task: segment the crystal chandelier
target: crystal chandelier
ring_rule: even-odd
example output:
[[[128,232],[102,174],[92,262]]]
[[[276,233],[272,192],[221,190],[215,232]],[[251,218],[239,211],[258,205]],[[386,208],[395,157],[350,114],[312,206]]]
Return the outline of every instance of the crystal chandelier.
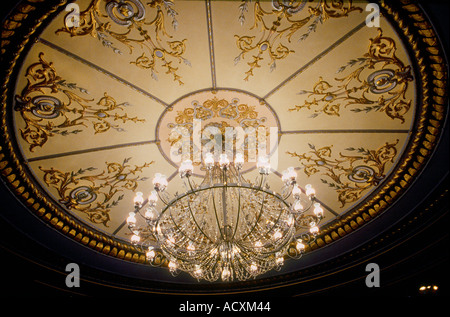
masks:
[[[183,270],[198,280],[203,279],[212,282],[220,279],[224,281],[239,280],[248,280],[273,269],[279,270],[283,264],[285,257],[300,258],[308,244],[314,241],[319,230],[318,225],[323,216],[323,210],[319,203],[315,201],[315,192],[311,185],[306,185],[303,191],[296,182],[297,174],[292,166],[282,173],[282,194],[272,191],[267,182],[270,166],[267,157],[259,157],[257,164],[259,174],[253,183],[248,182],[241,174],[245,156],[238,152],[232,164],[226,154],[221,154],[217,161],[212,153],[205,153],[203,166],[206,173],[201,183],[197,185],[192,178],[194,168],[191,160],[183,161],[179,169],[179,173],[184,183],[185,193],[170,196],[166,190],[168,182],[164,175],[157,173],[153,180],[154,189],[146,200],[141,192],[136,193],[134,200],[135,210],[128,215],[127,224],[132,233],[131,242],[146,252],[147,259],[151,264],[158,249],[168,261],[168,267],[173,276]],[[140,215],[144,221],[139,226],[135,215]]]

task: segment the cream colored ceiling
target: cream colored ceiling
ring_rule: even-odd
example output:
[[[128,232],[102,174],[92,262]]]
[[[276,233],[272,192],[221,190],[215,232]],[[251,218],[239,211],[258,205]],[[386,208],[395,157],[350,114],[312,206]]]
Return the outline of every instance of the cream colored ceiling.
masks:
[[[388,177],[403,153],[415,115],[415,81],[411,76],[410,61],[397,34],[385,19],[381,18],[380,29],[364,25],[367,13],[363,2],[348,3],[342,8],[321,7],[325,2],[308,2],[302,10],[288,17],[281,15],[278,30],[288,30],[278,34],[263,29],[263,24],[270,30],[278,14],[270,2],[210,1],[177,1],[166,7],[162,1],[144,2],[145,17],[128,25],[119,25],[106,14],[105,1],[77,0],[82,16],[82,27],[71,31],[64,26],[67,12],[63,11],[52,21],[29,51],[18,79],[15,95],[28,103],[22,112],[16,109],[14,120],[19,145],[37,182],[68,212],[73,214],[89,226],[120,238],[128,239],[126,227],[123,223],[132,207],[134,192],[150,193],[153,173],[160,172],[172,177],[168,187],[171,192],[180,190],[176,164],[168,159],[169,123],[176,124],[176,116],[196,100],[201,107],[208,100],[224,100],[230,104],[234,98],[255,111],[257,120],[265,127],[276,126],[279,138],[278,167],[270,176],[274,189],[279,188],[279,173],[289,166],[299,167],[298,178],[300,185],[312,183],[325,209],[325,224],[350,211],[377,189],[377,185]],[[135,64],[142,56],[150,57],[153,52],[155,57],[154,69],[139,67]],[[375,73],[392,81],[376,87],[367,80]],[[274,52],[278,49],[279,58],[273,63],[263,43],[269,44]],[[231,125],[240,125],[242,120],[228,120],[218,116],[210,120],[225,121]],[[156,56],[157,49],[166,50],[165,61]],[[45,103],[61,103],[60,109],[45,107]],[[173,18],[167,8],[174,10],[177,26],[175,30]],[[334,93],[335,101],[325,99],[328,93]],[[246,176],[251,179],[257,172],[250,170]],[[248,49],[242,50],[238,46],[246,41]],[[376,182],[374,177],[361,178],[372,173],[380,179]],[[88,196],[75,199],[77,191]],[[316,16],[310,8],[322,9]],[[260,41],[260,49],[249,49]],[[251,63],[259,58],[258,64],[253,69]],[[239,10],[244,3],[248,6],[246,11]],[[323,22],[314,22],[320,16]]]

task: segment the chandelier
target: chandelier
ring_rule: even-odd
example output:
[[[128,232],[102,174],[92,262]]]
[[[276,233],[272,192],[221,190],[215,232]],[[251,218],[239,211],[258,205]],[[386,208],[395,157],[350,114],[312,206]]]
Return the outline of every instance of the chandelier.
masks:
[[[220,279],[224,281],[245,280],[255,277],[273,269],[278,270],[283,266],[285,257],[300,258],[308,244],[314,241],[319,231],[318,225],[323,216],[323,210],[319,203],[315,201],[315,190],[308,184],[301,190],[296,181],[297,174],[292,166],[282,173],[282,190],[280,194],[271,190],[266,178],[271,171],[268,158],[264,156],[259,157],[257,163],[258,175],[252,184],[241,175],[245,157],[237,152],[233,163],[225,153],[215,157],[212,153],[205,153],[203,167],[205,174],[201,183],[197,185],[192,178],[194,167],[191,160],[182,161],[179,172],[186,192],[170,196],[166,190],[168,184],[167,177],[157,172],[153,180],[154,189],[145,200],[142,192],[137,192],[134,201],[134,211],[128,215],[127,224],[132,233],[131,240],[133,244],[141,247],[148,260],[151,264],[159,249],[168,261],[168,269],[174,276],[183,270],[198,280],[202,279],[212,282]],[[143,219],[138,226],[137,214]],[[140,238],[145,234],[145,239]]]

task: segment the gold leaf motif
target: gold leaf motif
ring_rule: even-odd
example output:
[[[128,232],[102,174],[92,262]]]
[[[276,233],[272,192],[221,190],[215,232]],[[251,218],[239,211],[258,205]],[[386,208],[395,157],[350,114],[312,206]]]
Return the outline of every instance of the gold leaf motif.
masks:
[[[20,113],[22,118],[25,122],[25,128],[20,130],[22,138],[30,145],[28,150],[33,151],[35,147],[43,147],[50,138],[56,135],[64,136],[83,132],[89,122],[96,134],[105,132],[111,129],[121,132],[126,131],[113,122],[117,121],[128,122],[142,122],[146,120],[135,117],[131,118],[126,114],[121,115],[117,111],[124,111],[128,103],[119,103],[105,92],[103,97],[96,103],[92,104],[94,100],[81,97],[73,91],[78,91],[84,94],[88,94],[87,90],[67,81],[58,75],[52,63],[45,61],[42,51],[39,55],[39,61],[29,66],[26,72],[27,84],[19,95],[15,95],[16,103],[14,110]]]
[[[47,169],[39,166],[39,169],[44,172],[43,179],[46,185],[56,189],[59,197],[59,202],[64,205],[67,209],[79,211],[85,214],[90,222],[97,224],[103,224],[106,228],[110,219],[109,211],[115,206],[124,198],[123,191],[135,191],[139,182],[144,181],[148,178],[138,176],[143,169],[149,166],[155,162],[146,163],[141,166],[127,164],[131,158],[127,158],[121,163],[110,163],[106,162],[106,169],[99,173],[91,174],[97,169],[93,167],[81,168],[77,171],[65,172],[60,171],[53,168]]]
[[[192,102],[193,107],[187,107],[181,111],[177,111],[177,115],[174,120],[174,123],[169,123],[168,126],[172,131],[167,140],[171,146],[182,140],[184,134],[189,137],[193,135],[193,129],[194,119],[201,119],[205,123],[200,132],[201,136],[205,129],[212,127],[219,129],[222,136],[226,136],[226,127],[240,126],[244,129],[251,128],[265,127],[266,117],[260,117],[254,106],[250,106],[246,104],[240,104],[239,99],[234,98],[230,101],[214,97],[211,99],[207,99],[201,104],[197,101]],[[191,139],[189,142],[190,151],[187,153],[194,153],[193,142]],[[248,146],[248,139],[243,146]],[[226,139],[222,137],[222,143]],[[233,139],[234,144],[237,141]],[[221,148],[224,148],[223,143]],[[207,121],[211,119],[213,121]],[[194,164],[198,164],[196,161]]]
[[[390,119],[397,119],[404,123],[406,115],[411,107],[411,100],[405,100],[405,94],[408,88],[408,83],[412,81],[411,66],[404,64],[396,55],[396,45],[394,39],[382,36],[382,30],[378,28],[378,35],[370,40],[368,52],[361,57],[351,60],[345,65],[338,69],[338,73],[344,72],[348,68],[358,66],[358,68],[343,78],[334,78],[334,83],[330,80],[325,81],[321,76],[311,91],[303,90],[298,94],[309,94],[303,105],[296,105],[287,111],[298,111],[305,109],[316,108],[310,117],[314,118],[321,114],[340,116],[341,104],[344,108],[351,107],[350,111],[357,113],[375,111],[384,112]],[[365,105],[361,108],[354,105]]]
[[[320,180],[338,193],[338,200],[343,208],[348,203],[357,201],[367,189],[377,186],[385,177],[386,164],[393,161],[397,154],[397,150],[396,146],[400,140],[391,143],[387,142],[383,146],[376,150],[369,150],[361,147],[357,148],[350,147],[345,149],[348,152],[355,152],[359,154],[353,155],[339,153],[337,158],[333,157],[332,146],[327,146],[317,149],[314,145],[310,144],[311,151],[299,155],[295,152],[286,152],[292,157],[297,157],[303,167],[303,171],[308,177],[318,173],[325,177]]]
[[[245,58],[246,53],[255,52],[252,56],[253,60],[246,63],[251,67],[246,71],[244,80],[248,81],[250,77],[254,75],[253,71],[257,68],[261,68],[260,61],[269,58],[270,71],[276,70],[276,61],[287,58],[290,54],[296,52],[283,43],[284,38],[291,44],[292,37],[309,24],[308,31],[299,37],[299,41],[305,40],[311,32],[315,31],[317,25],[331,18],[338,18],[347,17],[350,12],[355,11],[363,12],[362,8],[353,6],[351,1],[331,1],[330,5],[327,0],[321,0],[314,7],[310,6],[308,10],[303,10],[306,4],[306,0],[294,1],[281,1],[277,0],[272,2],[272,11],[265,11],[261,6],[260,1],[255,1],[253,13],[254,13],[254,24],[249,30],[258,29],[259,42],[255,42],[255,36],[247,35],[235,35],[237,48],[241,51],[234,61],[236,65],[240,60]],[[245,16],[244,12],[248,10],[247,7],[248,1],[244,1],[239,7],[241,12],[239,19],[242,25],[245,21]]]
[[[170,40],[174,37],[166,31],[166,24],[168,17],[172,18],[172,25],[175,30],[178,24],[175,17],[178,13],[172,8],[173,2],[166,0],[155,0],[146,3],[155,14],[151,21],[146,19],[148,11],[140,0],[127,0],[123,1],[111,0],[93,0],[87,8],[81,12],[78,26],[64,26],[56,31],[56,35],[61,32],[69,33],[71,37],[82,36],[90,36],[99,40],[104,46],[112,49],[114,53],[123,54],[117,45],[119,43],[128,48],[130,55],[136,47],[141,49],[139,56],[129,62],[142,69],[150,70],[152,78],[157,80],[158,67],[165,68],[167,74],[171,74],[174,81],[182,85],[181,77],[177,72],[179,68],[172,65],[174,61],[190,65],[190,61],[182,57],[186,50],[185,40]],[[165,14],[162,8],[166,8]]]

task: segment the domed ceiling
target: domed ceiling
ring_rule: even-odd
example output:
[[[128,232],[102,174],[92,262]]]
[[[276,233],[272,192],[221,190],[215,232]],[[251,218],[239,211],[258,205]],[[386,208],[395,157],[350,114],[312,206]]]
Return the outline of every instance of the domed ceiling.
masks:
[[[420,9],[414,4],[390,2],[369,6],[363,1],[196,1],[82,0],[73,2],[28,0],[20,3],[5,22],[1,45],[2,54],[8,63],[2,88],[2,136],[0,169],[7,184],[32,213],[77,244],[114,258],[147,265],[144,253],[130,243],[130,234],[125,220],[133,207],[133,197],[137,191],[148,193],[152,190],[151,178],[158,172],[168,175],[170,192],[182,191],[178,171],[180,161],[172,150],[179,140],[173,129],[192,126],[194,119],[202,119],[205,126],[264,128],[276,136],[277,146],[269,145],[276,163],[269,178],[274,190],[279,190],[282,171],[291,165],[297,168],[299,184],[313,184],[325,212],[320,235],[309,251],[329,246],[389,210],[389,206],[406,191],[427,162],[439,138],[445,114],[446,72],[436,35]],[[247,162],[244,175],[250,179],[256,175],[255,162]],[[196,164],[195,177],[201,181],[201,167]],[[154,275],[165,270],[164,261]]]

